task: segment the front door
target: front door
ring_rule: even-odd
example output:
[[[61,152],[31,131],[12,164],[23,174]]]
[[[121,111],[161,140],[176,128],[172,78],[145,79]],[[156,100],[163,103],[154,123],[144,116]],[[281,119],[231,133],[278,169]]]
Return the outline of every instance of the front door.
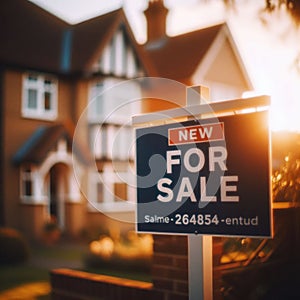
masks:
[[[60,163],[55,165],[50,169],[49,184],[49,204],[48,211],[50,215],[51,219],[56,221],[59,228],[64,229],[65,225],[65,200],[67,192],[67,166]]]

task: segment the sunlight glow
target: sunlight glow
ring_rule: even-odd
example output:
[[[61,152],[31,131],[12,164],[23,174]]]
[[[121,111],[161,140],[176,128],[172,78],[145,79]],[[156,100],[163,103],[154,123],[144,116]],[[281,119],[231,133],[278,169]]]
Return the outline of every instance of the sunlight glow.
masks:
[[[269,123],[271,131],[281,131],[300,132],[300,115],[299,117],[300,109],[300,88],[298,92],[295,89],[287,88],[284,95],[280,92],[271,94],[271,99],[270,114]],[[242,94],[242,98],[254,97],[262,95],[264,94],[259,94],[254,91],[248,91]],[[254,107],[253,109],[245,109],[240,112],[247,113],[257,111]],[[290,84],[296,86],[296,84]]]
[[[101,255],[102,257],[107,259],[110,258],[114,250],[114,244],[113,240],[109,237],[104,237],[96,241],[91,242],[89,246],[90,247],[90,251],[98,255]]]
[[[271,96],[270,125],[272,130],[275,131],[285,130],[290,131],[300,132],[300,120],[299,116],[300,110],[300,89],[299,87],[300,81],[298,77],[293,79],[290,75],[287,83],[283,83],[283,87],[281,93],[279,92]],[[298,79],[298,83],[296,82]]]

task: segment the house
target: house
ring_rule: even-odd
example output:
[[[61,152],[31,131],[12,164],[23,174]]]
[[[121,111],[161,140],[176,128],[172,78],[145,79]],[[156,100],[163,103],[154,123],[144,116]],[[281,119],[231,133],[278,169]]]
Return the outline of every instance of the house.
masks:
[[[53,220],[69,235],[76,237],[83,229],[120,226],[132,229],[135,216],[135,194],[134,185],[127,184],[133,180],[134,154],[132,150],[133,131],[130,125],[131,116],[142,111],[152,111],[184,104],[185,94],[185,85],[203,84],[211,87],[211,100],[239,97],[252,87],[227,26],[222,24],[173,37],[167,37],[165,28],[168,10],[164,6],[163,1],[150,1],[146,14],[148,25],[148,42],[138,46],[122,8],[72,26],[26,0],[0,1],[0,58],[1,138],[0,153],[1,157],[0,174],[0,224],[20,229],[30,238],[40,238],[46,223]],[[151,95],[151,88],[142,81],[132,79],[148,76],[161,77],[182,83],[178,89],[167,93],[172,101],[162,102]],[[147,97],[151,101],[130,101]],[[162,92],[168,86],[160,86]]]
[[[126,177],[133,160],[133,154],[127,153],[127,145],[131,140],[132,130],[128,124],[131,114],[138,113],[140,108],[133,105],[126,105],[126,112],[115,110],[130,97],[139,97],[141,88],[134,83],[126,86],[127,94],[123,96],[118,89],[112,89],[105,95],[103,91],[123,81],[147,74],[137,45],[122,9],[104,15],[72,26],[26,0],[1,1],[0,8],[0,34],[1,44],[0,55],[1,77],[1,195],[1,224],[21,229],[29,238],[39,237],[42,233],[44,225],[51,219],[55,219],[61,229],[71,235],[75,235],[88,226],[104,223],[99,212],[112,213],[114,219],[128,215],[134,216],[134,209],[124,208],[124,201],[132,191],[114,174],[114,169],[122,170],[122,174]],[[73,144],[73,136],[76,128],[81,140]],[[97,142],[100,148],[94,147],[94,137],[98,134]],[[81,170],[79,174],[73,172],[74,164]],[[110,152],[113,142],[118,151]],[[106,186],[102,183],[99,173],[105,178]],[[79,120],[84,120],[84,126],[78,127]],[[87,202],[88,196],[94,199]],[[109,95],[111,99],[104,99]]]
[[[244,65],[236,44],[226,23],[217,24],[205,28],[171,37],[166,34],[166,29],[168,10],[164,5],[163,1],[159,0],[150,1],[145,14],[147,21],[147,41],[142,47],[147,54],[151,68],[148,72],[150,76],[154,76],[171,79],[182,83],[189,86],[201,84],[210,88],[210,101],[240,98],[245,91],[252,90],[253,87]],[[175,99],[179,99],[181,105],[185,105],[185,92],[179,96],[180,92],[177,89],[173,96]],[[147,108],[148,111],[157,110],[158,104],[152,101]],[[173,105],[168,105],[164,102],[164,108],[169,108]]]

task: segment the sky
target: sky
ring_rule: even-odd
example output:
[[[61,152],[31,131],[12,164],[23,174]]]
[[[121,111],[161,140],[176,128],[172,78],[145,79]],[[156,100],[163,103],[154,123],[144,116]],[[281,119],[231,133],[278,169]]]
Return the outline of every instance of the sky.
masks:
[[[236,0],[237,7],[228,11],[220,0],[165,0],[165,4],[169,9],[167,21],[167,35],[175,35],[226,21],[227,22],[247,70],[258,94],[271,94],[272,108],[271,126],[275,130],[287,129],[300,131],[300,120],[298,116],[300,109],[300,64],[295,64],[296,59],[300,59],[300,46],[298,42],[300,38],[300,30],[295,30],[290,20],[285,12],[278,12],[271,15],[262,12],[264,0]],[[148,0],[66,0],[30,0],[66,21],[72,24],[78,23],[90,18],[95,17],[118,8],[123,7],[136,38],[139,43],[144,43],[146,39],[146,22],[143,12],[148,6]]]

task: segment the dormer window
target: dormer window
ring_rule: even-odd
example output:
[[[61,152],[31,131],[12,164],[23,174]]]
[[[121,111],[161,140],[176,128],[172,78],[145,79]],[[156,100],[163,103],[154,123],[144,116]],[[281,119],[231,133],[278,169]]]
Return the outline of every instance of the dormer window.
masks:
[[[22,116],[29,118],[41,119],[54,120],[57,116],[57,80],[49,76],[43,75],[29,74],[25,74],[23,81],[23,87]]]
[[[102,55],[94,65],[93,68],[95,73],[101,73],[107,75],[112,75],[118,77],[131,78],[135,78],[143,75],[140,64],[136,58],[135,52],[133,48],[130,44],[123,28],[119,28],[112,38],[110,42],[105,47]]]

